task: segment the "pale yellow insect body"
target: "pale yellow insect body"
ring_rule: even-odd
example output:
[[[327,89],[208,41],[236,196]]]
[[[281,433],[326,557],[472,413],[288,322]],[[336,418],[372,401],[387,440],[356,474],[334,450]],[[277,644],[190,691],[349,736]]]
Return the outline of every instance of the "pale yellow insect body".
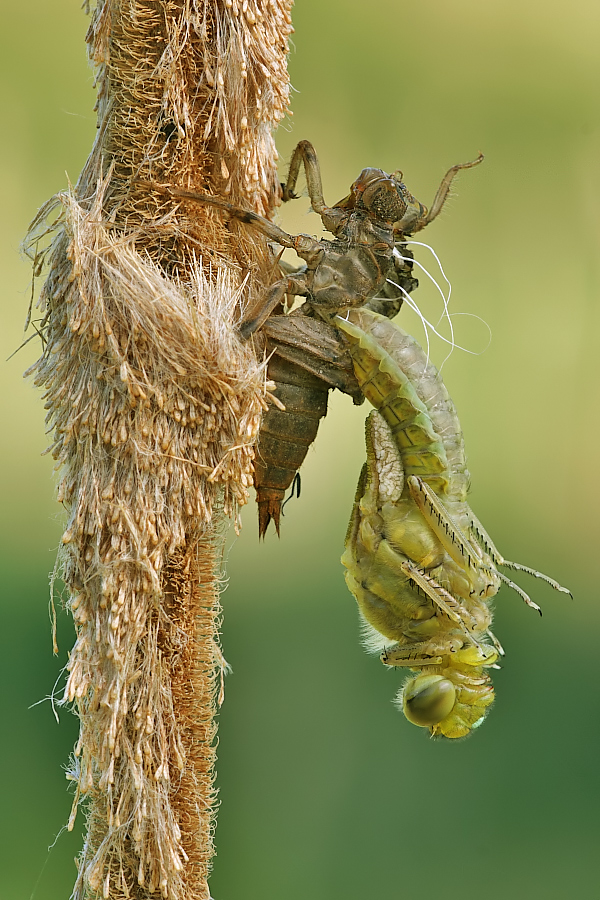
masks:
[[[504,560],[466,502],[469,479],[462,436],[456,411],[437,370],[427,360],[419,344],[389,320],[366,309],[351,310],[346,319],[336,318],[335,324],[346,335],[360,389],[379,411],[370,413],[366,427],[367,461],[361,474],[342,558],[350,591],[354,594],[365,622],[387,643],[396,642],[384,650],[381,658],[386,665],[406,667],[420,673],[406,683],[398,698],[409,721],[449,738],[463,737],[480,724],[495,696],[488,671],[504,652],[490,630],[492,615],[490,602],[503,582],[516,589],[529,605],[539,609],[522,590],[497,570],[500,565],[520,569],[548,581],[556,590],[567,591],[553,580],[533,570]]]

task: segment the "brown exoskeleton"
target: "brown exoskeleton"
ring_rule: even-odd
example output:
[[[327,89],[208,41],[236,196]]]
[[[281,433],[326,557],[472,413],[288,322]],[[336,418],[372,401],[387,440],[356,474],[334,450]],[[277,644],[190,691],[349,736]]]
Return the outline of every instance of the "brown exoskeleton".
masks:
[[[306,303],[289,318],[285,341],[278,340],[276,317],[272,318],[265,335],[269,351],[275,353],[268,373],[281,387],[286,411],[272,408],[265,414],[258,443],[255,486],[259,505],[259,529],[262,536],[272,517],[278,530],[281,501],[316,434],[320,418],[326,413],[328,389],[336,386],[356,397],[358,393],[351,366],[346,366],[346,387],[330,377],[331,348],[339,339],[328,322],[340,311],[365,306],[391,317],[399,311],[404,296],[415,288],[410,251],[394,252],[396,245],[434,220],[442,209],[454,177],[461,170],[481,163],[483,155],[472,161],[451,167],[444,177],[429,210],[413,197],[402,181],[402,172],[388,174],[380,169],[366,167],[352,185],[348,196],[330,208],[324,201],[318,158],[310,141],[300,141],[293,154],[286,183],[282,186],[284,202],[294,198],[300,167],[304,167],[311,205],[335,240],[319,240],[304,234],[292,236],[259,214],[235,206],[219,198],[170,186],[148,185],[175,198],[209,204],[260,230],[267,238],[285,248],[291,248],[307,263],[303,268],[284,274],[246,314],[238,329],[244,339],[268,323],[270,315],[283,305],[285,295],[306,297]],[[290,329],[296,327],[302,352],[282,370],[275,357],[289,360]],[[330,330],[324,344],[324,327]]]
[[[285,411],[273,406],[264,414],[259,435],[255,465],[255,483],[259,515],[259,536],[263,537],[272,519],[279,535],[283,499],[316,436],[321,418],[326,416],[329,390],[336,388],[352,397],[356,405],[365,400],[356,380],[346,343],[337,329],[314,314],[308,302],[288,315],[269,316],[260,331],[269,357],[268,376],[277,385],[275,395],[285,405]],[[419,284],[412,276],[412,262],[395,259],[395,270],[381,296],[370,301],[369,307],[391,317],[399,311],[404,297]],[[411,252],[404,250],[406,260]]]
[[[375,168],[365,168],[351,187],[350,194],[332,207],[325,205],[317,156],[310,141],[301,141],[294,150],[287,180],[283,188],[283,200],[293,199],[300,166],[303,162],[312,209],[321,216],[324,227],[335,236],[335,240],[319,240],[304,234],[292,236],[259,214],[235,206],[219,198],[170,186],[148,185],[173,197],[216,206],[243,222],[257,228],[269,239],[285,248],[292,248],[306,263],[306,268],[284,276],[270,287],[257,306],[248,311],[239,328],[242,337],[247,338],[260,327],[287,295],[305,297],[315,311],[328,317],[345,309],[363,306],[383,289],[394,265],[394,246],[405,237],[421,230],[439,215],[447,198],[451,184],[458,171],[475,166],[483,160],[482,154],[472,161],[451,167],[442,180],[430,210],[417,201],[402,182],[402,172],[390,174]]]
[[[259,536],[263,537],[271,519],[279,535],[281,513],[284,497],[316,436],[321,418],[326,415],[329,389],[336,388],[352,396],[355,403],[362,403],[364,399],[359,387],[345,341],[334,327],[317,318],[305,316],[300,308],[288,316],[270,316],[265,322],[261,333],[265,341],[265,349],[269,355],[268,376],[276,385],[275,395],[285,408],[270,407],[263,416],[256,450],[254,483],[256,488],[259,519]]]

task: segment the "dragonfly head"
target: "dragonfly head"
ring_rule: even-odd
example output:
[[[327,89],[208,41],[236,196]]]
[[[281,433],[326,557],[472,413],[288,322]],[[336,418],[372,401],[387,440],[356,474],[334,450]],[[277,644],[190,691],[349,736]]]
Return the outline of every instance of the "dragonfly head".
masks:
[[[491,648],[480,648],[477,652],[461,651],[451,665],[421,674],[408,680],[400,691],[396,702],[410,722],[420,727],[428,727],[432,736],[456,739],[467,736],[482,723],[494,699],[494,693],[490,678],[484,667],[492,665],[498,654]]]

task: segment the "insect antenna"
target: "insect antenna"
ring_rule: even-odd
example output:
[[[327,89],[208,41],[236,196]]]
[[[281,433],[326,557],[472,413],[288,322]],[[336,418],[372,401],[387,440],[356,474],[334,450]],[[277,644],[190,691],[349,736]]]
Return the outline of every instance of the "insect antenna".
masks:
[[[524,601],[527,605],[539,612],[540,616],[542,615],[542,610],[529,596],[520,586],[515,583],[502,573],[498,571],[497,573],[500,580],[517,593]]]

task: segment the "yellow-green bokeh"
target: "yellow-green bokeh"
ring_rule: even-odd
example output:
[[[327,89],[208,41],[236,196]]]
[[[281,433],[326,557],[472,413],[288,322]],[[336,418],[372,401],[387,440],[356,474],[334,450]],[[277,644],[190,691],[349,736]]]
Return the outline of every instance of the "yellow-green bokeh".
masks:
[[[304,467],[302,497],[287,506],[282,539],[257,544],[254,509],[248,508],[241,538],[230,541],[224,634],[225,653],[233,666],[221,719],[219,780],[222,800],[213,893],[217,900],[395,897],[461,899],[475,889],[489,900],[509,896],[560,900],[593,894],[596,816],[593,806],[598,731],[595,683],[599,620],[597,594],[599,393],[598,386],[600,179],[600,8],[596,1],[434,0],[297,0],[292,70],[294,115],[277,136],[283,169],[295,142],[308,137],[320,153],[327,202],[339,200],[364,165],[403,170],[410,189],[427,204],[448,165],[486,153],[485,165],[462,174],[446,211],[422,236],[434,246],[453,285],[452,310],[482,316],[492,329],[492,344],[481,356],[456,351],[444,367],[444,377],[461,416],[473,479],[472,505],[504,554],[552,573],[574,590],[574,601],[523,580],[545,612],[541,620],[504,589],[497,602],[497,631],[508,652],[503,671],[496,673],[497,703],[483,729],[466,742],[440,745],[406,722],[390,703],[400,680],[359,647],[357,617],[338,562],[363,450],[362,427],[365,412],[338,395]],[[39,454],[45,445],[42,400],[20,375],[36,357],[35,341],[0,368],[3,631],[0,860],[0,900],[56,900],[70,895],[77,836],[64,835],[47,851],[69,814],[62,768],[74,739],[75,721],[65,710],[57,727],[49,703],[27,708],[51,692],[72,637],[67,618],[60,622],[61,660],[52,659],[47,616],[48,575],[60,533],[60,510],[53,500],[52,462]],[[93,91],[82,42],[87,24],[78,2],[31,0],[26,4],[6,3],[0,14],[2,253],[1,359],[18,346],[28,300],[29,270],[18,258],[18,245],[37,206],[79,173],[94,138]],[[455,317],[457,343],[479,352],[487,342],[487,330],[476,318]],[[282,211],[280,221],[289,231],[318,231],[305,199]],[[440,318],[440,299],[423,275],[416,299],[431,322]],[[415,314],[402,312],[401,325],[424,336]],[[446,353],[439,341],[431,351],[439,363]],[[429,251],[416,247],[419,261],[431,264]]]

